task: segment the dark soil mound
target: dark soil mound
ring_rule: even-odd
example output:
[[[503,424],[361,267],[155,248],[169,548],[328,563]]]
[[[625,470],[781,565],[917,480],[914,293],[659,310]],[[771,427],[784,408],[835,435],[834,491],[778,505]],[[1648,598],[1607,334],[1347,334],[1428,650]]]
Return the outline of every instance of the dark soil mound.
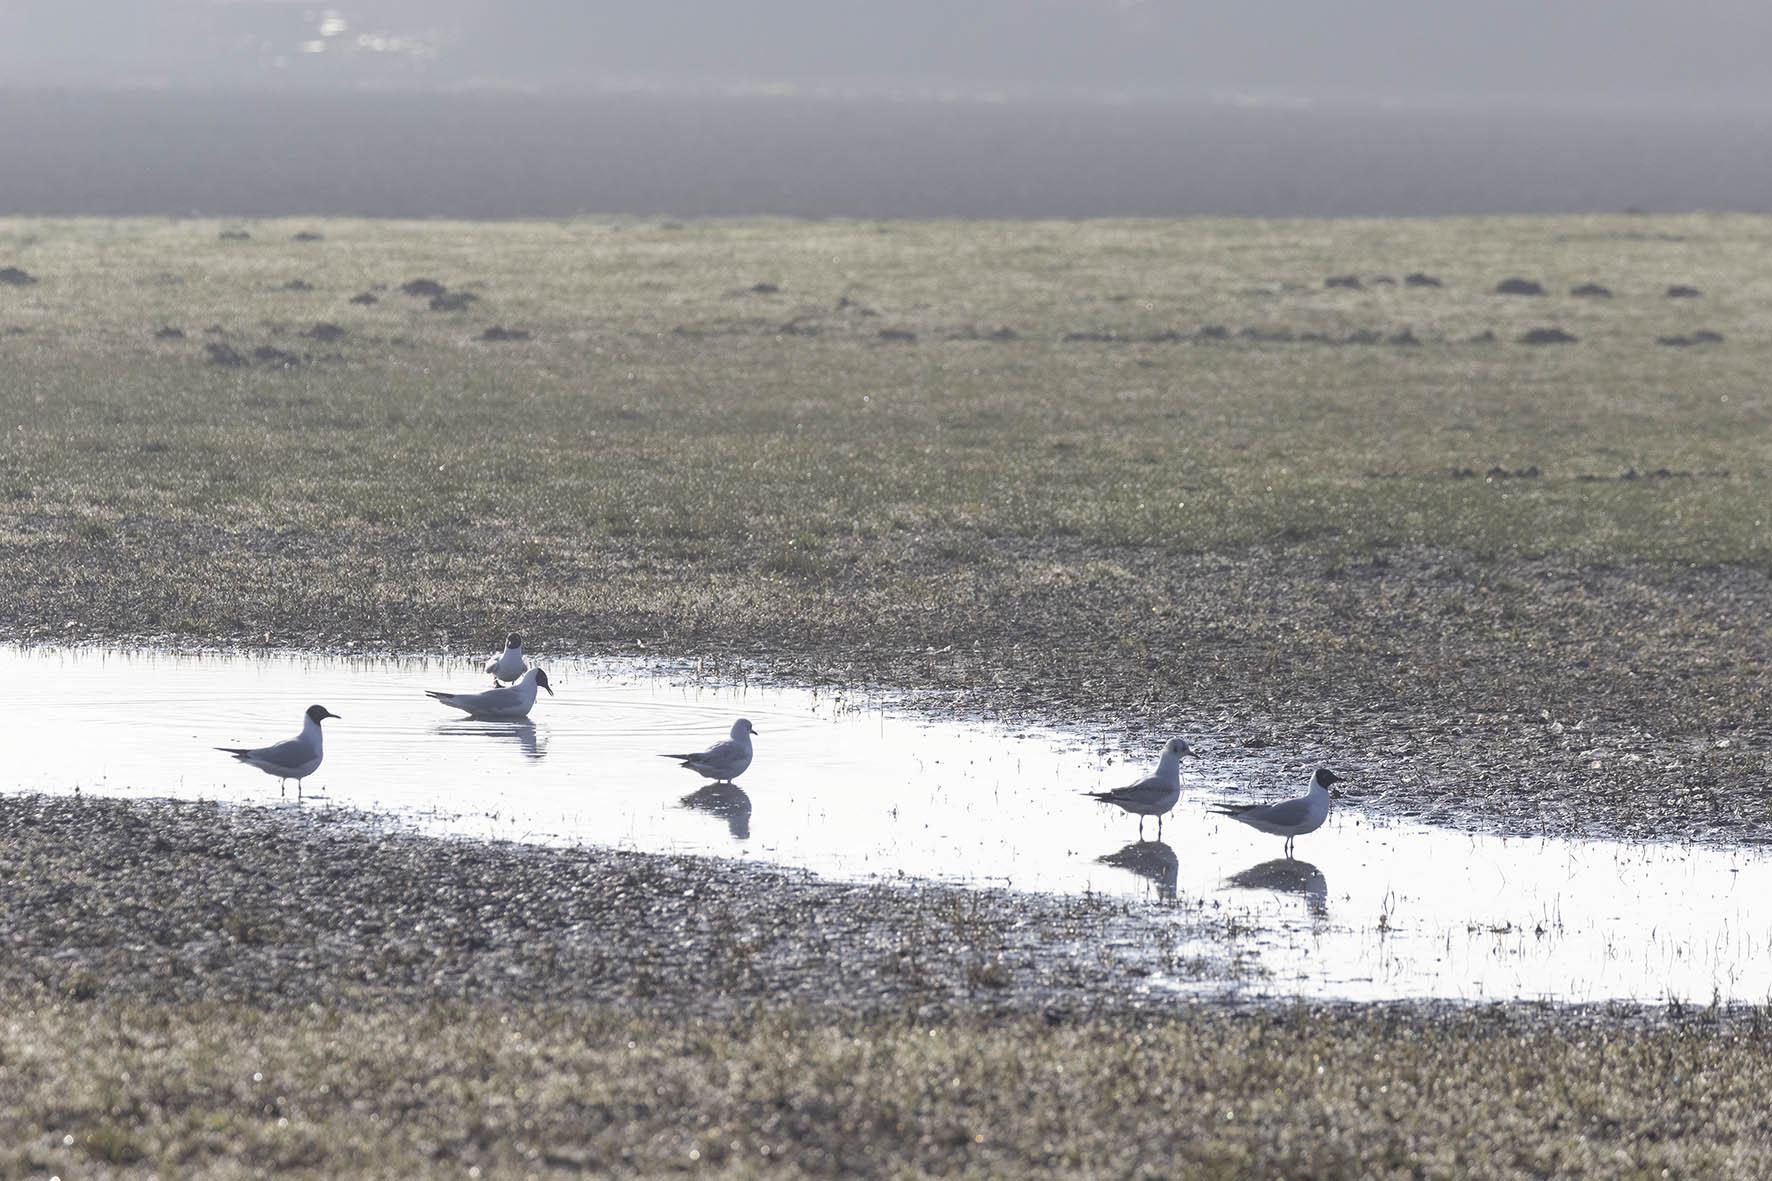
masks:
[[[457,311],[466,309],[470,304],[477,301],[479,297],[471,293],[465,292],[445,292],[432,297],[429,303],[430,309],[434,311]]]
[[[363,292],[352,296],[349,301],[351,304],[368,306],[373,305],[379,302],[379,298],[372,293],[367,292]]]
[[[1357,290],[1363,289],[1363,284],[1357,275],[1348,274],[1327,277],[1324,282],[1325,288],[1337,288]]]
[[[427,278],[415,278],[400,285],[400,291],[404,294],[415,297],[432,297],[439,296],[445,293],[446,289],[444,285],[435,280]]]
[[[251,234],[245,230],[233,229],[221,231],[218,235],[218,239],[226,241],[240,241],[251,239]]]
[[[1004,342],[1018,339],[1018,334],[1011,328],[1005,326],[992,329],[985,329],[974,326],[969,326],[954,330],[945,334],[946,339],[957,341],[993,341]]]
[[[1545,345],[1574,343],[1577,338],[1561,329],[1552,327],[1531,329],[1519,338],[1520,343],[1530,345]]]
[[[39,280],[21,268],[10,266],[0,268],[0,284],[23,286],[36,284]]]
[[[1587,298],[1612,298],[1613,293],[1610,289],[1600,284],[1592,282],[1587,282],[1570,289],[1569,294],[1574,297]]]
[[[1656,344],[1667,347],[1686,347],[1721,342],[1724,338],[1721,334],[1707,330],[1700,330],[1687,334],[1662,336],[1656,337]]]
[[[283,285],[283,290],[299,292],[311,291],[315,289],[312,284],[304,279],[297,278],[290,280]]]
[[[1404,280],[1405,287],[1438,288],[1443,286],[1442,281],[1437,277],[1421,272],[1414,272],[1407,275]]]
[[[340,326],[329,322],[321,322],[314,325],[302,334],[307,337],[316,341],[329,342],[341,339],[346,335],[346,330]]]
[[[1495,294],[1508,295],[1541,296],[1546,294],[1544,287],[1538,282],[1518,277],[1511,277],[1498,284],[1495,290]]]
[[[296,233],[292,236],[291,240],[297,242],[311,242],[323,240],[323,235],[317,232],[304,230]]]
[[[154,334],[157,339],[184,339],[186,334],[182,329],[172,326],[162,326]]]
[[[917,336],[915,332],[907,329],[887,328],[879,331],[879,339],[885,341],[916,342]]]
[[[272,346],[264,345],[254,349],[252,359],[258,363],[275,367],[293,368],[301,364],[301,358]]]
[[[750,288],[751,293],[761,295],[769,295],[778,294],[781,289],[777,284],[769,282],[758,282]]]
[[[1683,284],[1676,284],[1668,287],[1665,294],[1667,298],[1701,298],[1702,292],[1695,287]]]
[[[229,367],[241,367],[249,363],[247,358],[229,345],[220,343],[210,343],[205,346],[209,363]]]
[[[484,330],[480,335],[479,339],[483,341],[522,341],[531,339],[531,334],[528,330],[517,328],[508,328],[495,325]]]

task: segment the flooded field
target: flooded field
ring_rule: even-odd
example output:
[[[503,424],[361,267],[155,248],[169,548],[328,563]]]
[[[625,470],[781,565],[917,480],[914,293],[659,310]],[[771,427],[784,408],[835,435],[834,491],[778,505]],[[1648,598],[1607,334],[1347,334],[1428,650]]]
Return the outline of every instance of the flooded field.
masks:
[[[24,687],[0,722],[12,764],[8,790],[206,799],[369,810],[432,833],[738,858],[800,868],[833,878],[930,880],[1049,893],[1115,895],[1161,918],[1206,909],[1247,933],[1262,970],[1233,986],[1248,993],[1349,999],[1768,1000],[1772,921],[1752,906],[1772,885],[1772,858],[1758,849],[1505,838],[1392,822],[1361,812],[1359,775],[1323,830],[1299,839],[1297,861],[1281,858],[1281,842],[1206,813],[1212,801],[1297,795],[1309,768],[1277,760],[1256,782],[1219,773],[1210,743],[1184,769],[1183,798],[1161,833],[1080,794],[1143,777],[1155,758],[1108,749],[1077,732],[1025,731],[913,715],[866,696],[718,683],[637,663],[545,661],[554,688],[525,724],[472,722],[424,697],[423,689],[473,690],[491,684],[470,660],[367,660],[294,654],[192,655],[94,649],[0,649],[0,670]],[[210,748],[272,742],[295,734],[304,708],[318,701],[342,716],[326,723],[326,761],[298,801],[270,778]],[[734,786],[711,786],[658,756],[721,738],[740,714],[756,724],[756,761]]]

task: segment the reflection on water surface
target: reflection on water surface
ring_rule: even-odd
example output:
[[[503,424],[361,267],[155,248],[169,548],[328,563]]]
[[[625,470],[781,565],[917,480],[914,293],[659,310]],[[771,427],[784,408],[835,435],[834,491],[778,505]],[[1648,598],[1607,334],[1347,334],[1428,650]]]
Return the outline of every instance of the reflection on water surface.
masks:
[[[1128,761],[1081,736],[930,720],[809,691],[676,682],[646,667],[616,662],[545,661],[558,696],[543,698],[525,724],[465,721],[423,696],[423,689],[478,689],[485,680],[474,661],[372,661],[288,654],[218,655],[0,648],[0,674],[23,687],[0,718],[13,790],[278,803],[277,782],[210,749],[263,743],[295,734],[304,708],[318,701],[344,716],[327,724],[326,764],[308,781],[305,807],[371,809],[432,833],[724,856],[794,866],[837,877],[908,877],[1059,893],[1112,894],[1147,906],[1156,919],[1203,908],[1250,931],[1266,974],[1239,989],[1348,999],[1414,997],[1767,1001],[1772,973],[1772,860],[1757,850],[1490,837],[1382,820],[1340,804],[1323,830],[1299,839],[1296,861],[1280,857],[1281,842],[1205,811],[1213,799],[1296,795],[1303,769],[1277,768],[1260,783],[1231,777],[1210,749],[1184,770],[1182,799],[1158,840],[1138,840],[1136,820],[1081,796],[1147,775],[1157,748]],[[708,784],[657,755],[719,740],[741,713],[759,728],[754,765],[733,785]]]

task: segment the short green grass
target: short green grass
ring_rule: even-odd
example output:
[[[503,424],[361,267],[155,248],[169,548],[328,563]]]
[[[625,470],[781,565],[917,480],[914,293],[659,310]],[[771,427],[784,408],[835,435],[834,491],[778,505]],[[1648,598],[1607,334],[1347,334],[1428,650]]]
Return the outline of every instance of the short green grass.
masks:
[[[513,567],[595,561],[611,550],[683,554],[710,540],[813,577],[841,560],[819,544],[1010,536],[1225,553],[1308,542],[1340,556],[1415,544],[1493,554],[1764,562],[1772,553],[1765,482],[1772,445],[1762,375],[1772,354],[1772,226],[1756,218],[1696,217],[1405,222],[815,223],[324,223],[324,241],[288,242],[294,222],[259,225],[252,241],[218,241],[213,222],[0,222],[0,251],[42,278],[38,286],[0,290],[10,500],[56,518],[52,539],[83,521],[207,525],[238,545],[249,531],[364,536],[485,530],[528,545]],[[1331,334],[1412,330],[1425,345],[1139,341],[1209,325]],[[292,371],[205,365],[204,344],[277,347],[316,360]],[[1324,290],[1325,273],[1432,270],[1447,287]],[[422,274],[482,296],[464,312],[439,312],[385,287]],[[1538,299],[1491,295],[1496,279],[1515,273],[1541,278],[1554,294]],[[1572,330],[1577,345],[1532,348],[1514,339],[1539,324]],[[1721,345],[1666,349],[1654,338],[1704,327],[1725,335]],[[1612,285],[1613,300],[1574,300],[1562,292],[1587,277]],[[478,342],[491,324],[528,328],[530,341]],[[1486,481],[1495,467],[1540,469],[1537,480]],[[1664,299],[1672,281],[1698,284],[1702,300]],[[302,337],[317,322],[344,329],[337,343]],[[380,304],[352,306],[347,297],[376,287]],[[1132,343],[1066,340],[1106,331]],[[882,341],[882,328],[914,332],[914,341]],[[1621,482],[1630,469],[1678,476]]]

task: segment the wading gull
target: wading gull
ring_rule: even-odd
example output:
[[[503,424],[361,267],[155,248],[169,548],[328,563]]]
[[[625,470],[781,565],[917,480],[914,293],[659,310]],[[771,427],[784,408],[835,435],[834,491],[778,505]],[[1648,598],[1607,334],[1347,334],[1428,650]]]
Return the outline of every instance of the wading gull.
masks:
[[[707,778],[722,782],[730,782],[747,769],[753,758],[751,736],[757,733],[749,719],[739,718],[732,726],[729,739],[716,743],[703,751],[691,754],[667,754],[660,756],[680,761],[681,765]]]
[[[298,784],[298,799],[301,798],[302,780],[317,771],[323,759],[322,719],[340,717],[317,703],[306,710],[301,735],[270,746],[258,748],[215,748],[220,751],[233,755],[236,759],[278,778],[280,783],[280,794],[286,794],[286,779],[295,778]]]
[[[1184,739],[1174,738],[1165,745],[1157,770],[1149,777],[1131,785],[1110,791],[1084,793],[1095,800],[1115,805],[1125,811],[1139,815],[1140,838],[1145,817],[1155,815],[1158,819],[1158,837],[1162,835],[1162,817],[1174,807],[1180,797],[1179,767],[1182,756],[1200,756]]]
[[[506,647],[503,653],[490,659],[485,666],[485,671],[493,677],[496,682],[514,683],[527,671],[528,667],[522,645],[524,645],[520,634],[512,633],[507,636]]]
[[[546,672],[532,665],[513,686],[496,688],[478,693],[450,693],[426,690],[428,696],[478,719],[508,721],[526,717],[536,702],[538,689],[545,689],[553,696]]]
[[[1329,814],[1332,798],[1342,795],[1329,786],[1342,780],[1327,768],[1318,768],[1313,774],[1309,791],[1303,796],[1272,804],[1219,805],[1212,808],[1215,813],[1233,818],[1262,832],[1285,837],[1285,856],[1291,857],[1294,838],[1316,831],[1323,825]]]

